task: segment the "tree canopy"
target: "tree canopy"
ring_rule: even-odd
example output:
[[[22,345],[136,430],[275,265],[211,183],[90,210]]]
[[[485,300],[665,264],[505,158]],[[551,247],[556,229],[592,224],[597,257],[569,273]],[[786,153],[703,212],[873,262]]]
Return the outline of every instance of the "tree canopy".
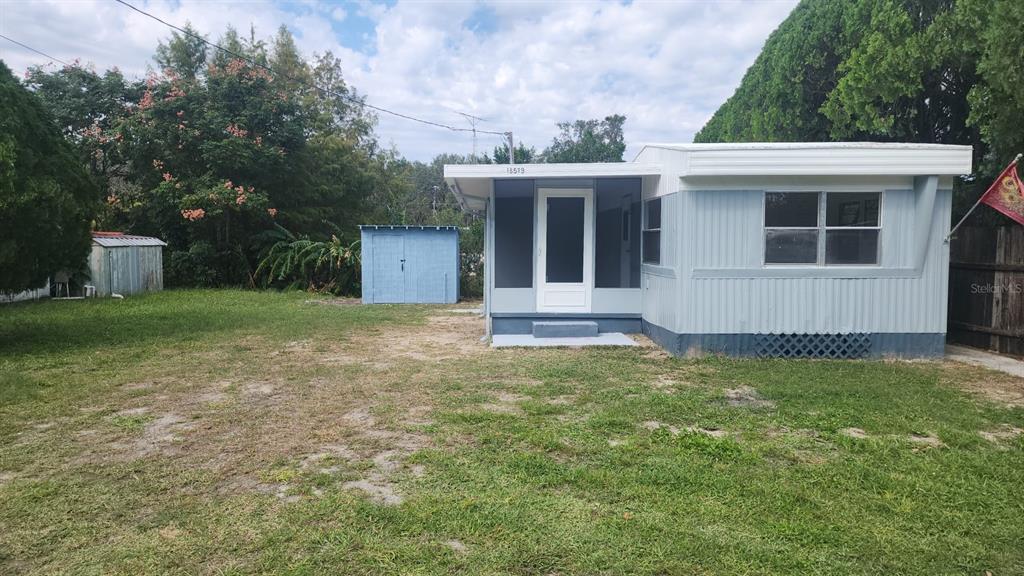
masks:
[[[1024,80],[1024,3],[1014,0],[803,0],[769,38],[737,89],[695,137],[695,142],[869,140],[964,144],[975,146],[976,169],[982,180],[994,175],[1024,148],[1024,101],[1019,92]]]
[[[302,266],[270,278],[256,278],[269,256],[288,262],[294,249],[306,254],[347,253],[357,249],[359,223],[459,225],[467,229],[463,236],[464,257],[470,270],[479,270],[483,228],[477,216],[463,212],[443,179],[443,164],[509,162],[508,145],[495,147],[493,157],[440,153],[430,162],[409,161],[377,142],[375,115],[368,111],[362,96],[345,81],[340,60],[329,52],[304,58],[286,26],[267,39],[229,27],[215,42],[227,50],[210,49],[189,24],[160,41],[153,57],[155,68],[143,79],[129,79],[115,69],[100,73],[78,63],[58,69],[31,67],[24,83],[44,104],[85,175],[103,191],[83,221],[94,220],[95,227],[160,237],[168,243],[164,274],[168,285],[282,285],[301,285]],[[516,143],[515,162],[597,162],[622,160],[624,115],[559,123],[560,133],[542,153],[522,142]],[[345,257],[333,268],[319,269],[309,286],[358,287],[358,278],[334,268],[353,265],[358,259]]]
[[[106,204],[97,217],[102,227],[158,236],[168,242],[167,273],[168,284],[252,285],[254,269],[278,225],[297,235],[325,239],[337,233],[352,237],[357,222],[374,217],[368,198],[408,187],[398,172],[395,153],[379,148],[374,132],[375,118],[364,110],[359,96],[345,83],[339,61],[329,52],[304,61],[287,29],[282,27],[268,43],[229,28],[217,42],[231,52],[209,51],[191,27],[160,42],[153,60],[160,66],[142,81],[129,81],[114,70],[101,75],[78,65],[51,72],[39,68],[31,69],[26,83],[43,98],[93,174],[105,185]]]
[[[89,177],[71,146],[65,141],[57,124],[36,96],[25,89],[4,64],[0,61],[0,291],[19,291],[43,285],[48,277],[58,271],[77,273],[83,268],[90,245],[90,219],[98,200],[98,190]]]
[[[623,129],[626,117],[622,115],[610,115],[601,120],[578,120],[571,122],[562,122],[557,125],[561,133],[553,139],[552,144],[540,155],[543,161],[549,163],[607,162],[622,162],[625,148]]]

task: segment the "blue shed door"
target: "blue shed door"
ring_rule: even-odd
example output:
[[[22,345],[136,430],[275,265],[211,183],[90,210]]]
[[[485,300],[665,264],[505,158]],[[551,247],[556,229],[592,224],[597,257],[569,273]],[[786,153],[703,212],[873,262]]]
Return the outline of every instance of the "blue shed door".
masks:
[[[405,260],[404,237],[400,235],[375,233],[372,237],[373,263],[373,293],[374,302],[381,303],[401,303],[405,301]]]

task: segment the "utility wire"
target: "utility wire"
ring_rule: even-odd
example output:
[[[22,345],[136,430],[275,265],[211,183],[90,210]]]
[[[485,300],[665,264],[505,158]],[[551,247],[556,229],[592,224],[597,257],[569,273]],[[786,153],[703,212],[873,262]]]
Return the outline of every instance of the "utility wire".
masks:
[[[64,61],[43,52],[16,40],[13,39],[2,34],[0,34],[0,38],[2,38],[10,42],[28,50],[49,59],[60,63],[66,66],[72,66]]]
[[[249,57],[226,48],[208,40],[202,36],[168,22],[123,0],[113,0],[136,12],[154,20],[168,27],[241,60],[246,62],[253,66],[263,69],[272,74],[300,84],[305,86],[371,109],[383,113],[408,120],[445,129],[456,132],[473,132],[473,129],[457,127],[416,117],[373,105],[350,95],[337,92],[300,79],[275,71],[269,67]],[[504,132],[477,130],[475,132],[493,134],[507,137],[509,133]]]

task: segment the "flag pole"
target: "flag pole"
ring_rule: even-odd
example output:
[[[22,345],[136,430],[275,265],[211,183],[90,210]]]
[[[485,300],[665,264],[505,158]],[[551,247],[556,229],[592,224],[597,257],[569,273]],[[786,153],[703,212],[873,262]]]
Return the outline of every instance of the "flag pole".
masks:
[[[971,214],[980,204],[987,194],[986,190],[978,199],[967,212],[950,231],[944,240],[944,243],[948,243],[953,235],[957,230]],[[1024,154],[1018,154],[1010,164],[1015,166]]]

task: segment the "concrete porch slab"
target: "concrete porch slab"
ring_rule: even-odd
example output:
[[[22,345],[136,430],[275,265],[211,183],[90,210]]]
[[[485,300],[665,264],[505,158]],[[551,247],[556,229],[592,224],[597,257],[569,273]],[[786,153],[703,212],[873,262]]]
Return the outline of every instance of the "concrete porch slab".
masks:
[[[624,334],[616,332],[608,332],[589,337],[554,337],[538,338],[528,334],[516,334],[492,335],[491,347],[495,348],[512,347],[572,347],[595,346],[638,346],[636,342]]]

